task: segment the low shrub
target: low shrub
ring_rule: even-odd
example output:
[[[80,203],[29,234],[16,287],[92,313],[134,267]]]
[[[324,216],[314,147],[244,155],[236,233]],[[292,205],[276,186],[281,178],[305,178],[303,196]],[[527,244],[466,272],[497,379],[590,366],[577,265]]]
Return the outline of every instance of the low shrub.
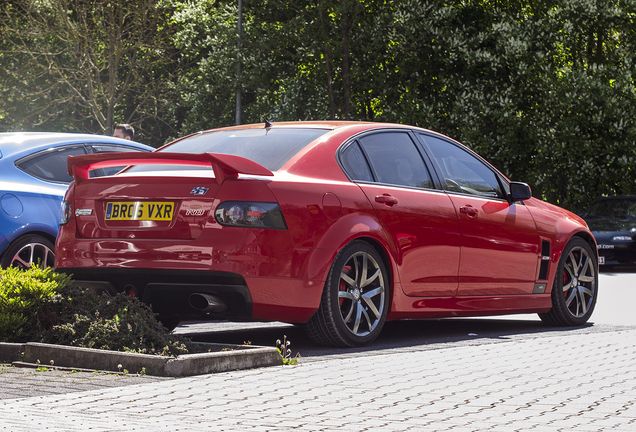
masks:
[[[0,269],[0,341],[13,342],[36,341],[42,338],[41,309],[52,296],[70,283],[70,278],[66,275],[55,273],[50,268],[44,269],[35,266],[27,272],[14,267]]]
[[[160,323],[150,308],[136,298],[121,294],[113,297],[105,294],[100,295],[72,285],[70,278],[47,269],[43,270],[35,268],[25,271],[10,268],[0,270],[0,341],[17,342],[39,342],[90,348],[173,356],[189,352],[190,339],[173,334]]]

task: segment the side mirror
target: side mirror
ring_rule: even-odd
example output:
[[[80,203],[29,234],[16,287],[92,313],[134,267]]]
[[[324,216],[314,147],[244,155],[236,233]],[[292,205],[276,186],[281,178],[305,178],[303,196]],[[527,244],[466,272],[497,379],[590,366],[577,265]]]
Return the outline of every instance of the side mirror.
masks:
[[[510,182],[510,198],[511,202],[517,201],[521,201],[529,199],[533,196],[529,185],[525,183],[517,182]]]

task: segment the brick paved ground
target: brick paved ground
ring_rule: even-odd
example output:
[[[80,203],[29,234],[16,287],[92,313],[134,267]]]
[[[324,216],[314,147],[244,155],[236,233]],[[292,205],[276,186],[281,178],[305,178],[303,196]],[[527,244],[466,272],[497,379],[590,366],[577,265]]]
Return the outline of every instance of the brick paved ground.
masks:
[[[122,387],[18,399],[0,400],[0,430],[19,431],[111,431],[116,430],[199,431],[203,430],[238,431],[300,430],[305,431],[491,431],[495,432],[526,431],[636,431],[636,328],[604,332],[563,335],[520,340],[503,339],[477,345],[403,350],[356,358],[338,357],[286,366],[160,381]]]
[[[29,368],[17,368],[6,365],[0,364],[0,399],[11,399],[36,396],[41,396],[83,391],[148,383],[170,379],[161,377],[111,374],[54,370],[40,371]]]

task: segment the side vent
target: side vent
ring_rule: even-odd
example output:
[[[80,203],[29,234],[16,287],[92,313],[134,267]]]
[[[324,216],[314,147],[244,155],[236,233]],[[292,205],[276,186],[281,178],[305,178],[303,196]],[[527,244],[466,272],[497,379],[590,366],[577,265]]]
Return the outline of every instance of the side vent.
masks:
[[[547,280],[548,271],[549,267],[550,253],[550,241],[542,241],[541,254],[541,259],[539,276],[539,280]]]
[[[545,293],[547,282],[540,282],[543,281],[547,281],[548,274],[550,261],[550,242],[543,240],[541,246],[541,251],[539,272],[538,281],[534,287],[533,294],[541,294]]]

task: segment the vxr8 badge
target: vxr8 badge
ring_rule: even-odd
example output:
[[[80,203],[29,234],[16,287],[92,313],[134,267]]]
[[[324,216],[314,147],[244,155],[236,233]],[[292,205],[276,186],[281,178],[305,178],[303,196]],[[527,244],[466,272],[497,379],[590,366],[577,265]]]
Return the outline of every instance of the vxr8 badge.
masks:
[[[197,195],[204,195],[208,192],[209,188],[201,187],[195,187],[190,193],[190,194]]]

